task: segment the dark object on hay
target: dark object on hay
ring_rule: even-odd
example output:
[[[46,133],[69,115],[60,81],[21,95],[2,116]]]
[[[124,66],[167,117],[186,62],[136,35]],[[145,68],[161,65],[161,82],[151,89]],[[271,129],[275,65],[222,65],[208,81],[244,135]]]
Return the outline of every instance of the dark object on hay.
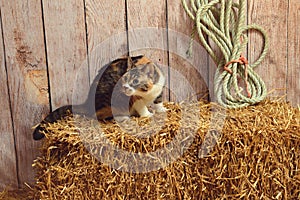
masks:
[[[86,148],[87,143],[91,145],[90,151],[97,143],[101,143],[101,138],[94,135],[98,130],[93,125],[98,122],[82,118],[70,119],[48,126],[46,136],[42,150],[42,156],[35,160],[34,165],[37,172],[37,181],[32,194],[32,199],[237,199],[241,198],[252,199],[300,199],[300,193],[300,110],[292,107],[287,103],[268,100],[257,105],[239,109],[226,111],[226,117],[222,131],[216,129],[215,133],[221,133],[219,138],[209,155],[203,157],[199,156],[200,148],[210,127],[211,111],[214,104],[199,103],[191,104],[186,107],[169,103],[166,107],[170,108],[164,125],[159,127],[157,134],[144,138],[124,133],[118,125],[110,123],[101,125],[105,136],[118,147],[127,151],[138,152],[150,152],[167,146],[178,133],[189,132],[195,134],[193,142],[180,158],[163,168],[155,171],[144,173],[127,172],[123,170],[117,170],[99,162]],[[146,119],[136,120],[143,127],[151,125],[151,120]],[[183,115],[184,109],[191,115],[183,123],[180,119]],[[79,132],[87,133],[84,138],[80,138]],[[119,158],[112,155],[111,160]],[[200,112],[199,118],[195,117]],[[141,165],[147,166],[146,162]],[[79,128],[88,126],[88,128]]]
[[[31,199],[28,195],[29,192],[32,192],[28,190],[30,189],[28,188],[24,189],[22,189],[10,191],[6,189],[5,189],[2,191],[0,191],[0,200],[31,200]]]

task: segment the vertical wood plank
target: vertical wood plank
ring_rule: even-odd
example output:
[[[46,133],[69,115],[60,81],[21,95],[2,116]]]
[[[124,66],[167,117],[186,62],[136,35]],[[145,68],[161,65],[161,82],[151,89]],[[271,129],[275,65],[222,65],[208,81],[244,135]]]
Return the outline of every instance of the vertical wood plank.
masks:
[[[288,1],[284,1],[270,0],[262,1],[248,0],[248,19],[249,23],[255,23],[261,25],[267,32],[270,40],[269,51],[265,59],[256,69],[256,70],[265,82],[267,87],[268,91],[277,90],[273,93],[269,96],[281,96],[286,95],[286,91],[287,85],[286,86],[287,66],[287,21]],[[254,32],[249,35],[249,59],[250,63],[255,61],[261,51],[262,44],[262,40],[261,36]]]
[[[81,0],[67,0],[65,1],[57,0],[51,1],[42,1],[43,5],[45,29],[45,33],[47,48],[47,54],[50,83],[51,101],[53,109],[68,104],[77,104],[82,103],[86,99],[89,86],[88,66],[84,64],[87,57],[86,38],[84,8],[84,2]]]
[[[300,29],[300,23],[299,25],[300,17],[300,1],[296,0],[290,0],[289,3],[288,29],[288,65],[287,88],[287,100],[291,102],[294,106],[296,106],[300,104],[300,96],[299,98],[300,90],[300,54],[299,56],[300,48],[300,35],[299,37]]]
[[[114,59],[127,54],[127,42],[125,6],[125,0],[103,0],[99,1],[95,0],[85,0],[86,10],[86,18],[88,38],[88,48],[90,71],[91,83],[101,67]]]
[[[1,0],[1,6],[3,26],[3,34],[6,53],[6,59],[12,114],[17,154],[19,183],[23,186],[24,182],[31,183],[33,182],[34,173],[32,167],[33,160],[37,155],[39,143],[34,142],[32,138],[32,131],[31,127],[41,119],[42,113],[48,112],[48,86],[46,69],[44,40],[42,20],[41,1],[32,1],[26,0],[22,1],[14,0],[9,1]]]
[[[168,62],[167,27],[167,9],[165,0],[159,0],[155,1],[147,0],[139,1],[141,0],[127,0],[128,30],[128,38],[130,55],[140,55],[142,54],[146,56],[156,63],[159,64],[164,73],[166,77],[166,85],[168,88]],[[168,100],[168,90],[166,87],[164,94],[164,98]]]
[[[175,95],[171,95],[171,99],[175,101],[187,99],[186,98],[191,95],[195,95],[199,98],[203,98],[208,92],[208,56],[206,50],[199,45],[198,40],[194,40],[194,45],[192,57],[188,58],[186,52],[189,46],[189,38],[192,32],[193,25],[193,21],[189,18],[182,6],[181,0],[167,0],[168,10],[168,25],[169,29],[175,31],[173,32],[169,31],[170,66],[171,70],[170,75],[170,83],[171,93],[176,94],[180,94],[181,98]],[[177,35],[176,32],[180,32]],[[184,36],[180,35],[184,33]]]
[[[3,43],[2,26],[1,22],[0,31],[0,100],[1,104],[0,121],[0,138],[1,136],[0,143],[0,191],[7,187],[16,188],[18,187],[17,167],[15,147],[14,139],[12,121],[9,98],[9,94],[7,84],[8,84],[7,79],[7,75],[5,67],[5,53]],[[0,19],[2,23],[1,12],[0,14]]]

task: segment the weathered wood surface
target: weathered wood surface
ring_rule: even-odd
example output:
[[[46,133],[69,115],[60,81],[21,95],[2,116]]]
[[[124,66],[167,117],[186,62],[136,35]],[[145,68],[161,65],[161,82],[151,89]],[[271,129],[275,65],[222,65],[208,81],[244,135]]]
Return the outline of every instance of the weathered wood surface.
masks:
[[[43,31],[42,14],[41,5],[40,1],[25,1],[10,0],[12,1],[1,0],[1,9],[3,29],[3,37],[5,49],[5,53],[7,74],[3,75],[8,77],[8,84],[12,118],[13,124],[13,132],[4,132],[1,126],[1,135],[6,133],[10,135],[14,134],[15,140],[13,143],[1,144],[1,149],[7,146],[12,146],[17,150],[15,155],[13,152],[7,151],[1,152],[7,154],[0,156],[13,159],[16,154],[17,167],[13,164],[16,162],[10,162],[12,163],[4,168],[11,169],[17,168],[19,183],[23,185],[26,182],[32,182],[34,175],[32,168],[33,159],[37,156],[37,150],[38,144],[32,140],[32,132],[31,127],[40,120],[43,114],[48,113],[49,102],[48,95],[47,71],[46,71],[44,35]],[[1,117],[1,120],[10,120],[9,115]],[[15,177],[15,173],[10,174],[6,174],[6,177]],[[0,182],[6,182],[5,178],[1,176]],[[1,85],[1,88],[7,87],[7,84]],[[6,105],[5,112],[10,112]],[[8,173],[13,171],[7,170]],[[3,57],[3,51],[1,53]]]
[[[288,46],[287,51],[288,51],[287,66],[288,67],[287,71],[287,100],[291,102],[294,106],[300,105],[300,49],[300,22],[299,24],[300,18],[300,1],[298,0],[290,0],[288,14],[289,12],[288,19],[288,38],[287,42]]]
[[[86,98],[89,85],[89,73],[88,69],[84,64],[87,57],[85,22],[84,13],[85,12],[83,0],[54,0],[52,1],[43,1],[45,35],[47,52],[47,62],[49,74],[49,84],[51,99],[51,105],[53,110],[63,105],[70,104],[78,104],[83,102]]]
[[[256,70],[261,77],[265,81],[267,89],[272,92],[269,96],[282,96],[286,94],[287,84],[287,63],[288,53],[287,49],[288,45],[287,40],[287,32],[288,24],[287,20],[288,8],[289,1],[276,1],[270,0],[262,1],[248,0],[248,23],[253,23],[258,24],[265,28],[267,32],[270,42],[269,48],[269,52],[266,57],[266,58]],[[262,39],[260,35],[254,32],[249,35],[250,40],[249,45],[248,59],[250,63],[255,61],[261,51],[262,43]]]
[[[209,71],[208,60],[208,55],[205,50],[201,47],[195,42],[192,56],[188,57],[186,53],[189,47],[189,38],[192,32],[193,23],[187,15],[181,5],[179,1],[175,1],[169,0],[167,5],[168,9],[168,28],[170,29],[169,34],[169,41],[170,59],[169,64],[171,69],[170,72],[170,80],[171,100],[176,101],[174,100],[181,101],[191,97],[196,97],[203,98],[208,92],[208,75]]]
[[[1,176],[0,183],[0,189],[7,185],[13,188],[18,187],[17,166],[16,153],[14,142],[14,136],[13,123],[11,114],[10,109],[10,102],[9,93],[7,85],[7,78],[5,62],[4,49],[3,41],[1,38],[0,43],[0,53],[1,51],[0,60],[0,100],[1,104],[0,121],[0,131],[1,129],[0,138],[0,178]],[[0,37],[3,38],[2,33],[2,23],[0,29]],[[1,18],[1,12],[0,15]],[[1,20],[2,22],[2,17]]]
[[[116,58],[127,54],[134,55],[143,53],[162,65],[167,75],[167,87],[171,90],[166,90],[165,100],[181,101],[191,95],[197,94],[200,98],[207,92],[208,88],[212,91],[215,66],[203,48],[194,48],[193,57],[187,58],[185,53],[188,48],[189,38],[193,24],[184,11],[181,5],[181,0],[160,0],[156,1],[144,0],[75,0],[59,1],[1,0],[0,64],[0,99],[2,111],[0,113],[0,142],[0,188],[10,185],[11,187],[24,186],[24,182],[33,183],[34,173],[31,166],[33,160],[37,155],[37,148],[41,142],[33,142],[31,135],[31,127],[40,121],[49,111],[65,104],[80,103],[84,100],[90,83],[103,65]],[[299,105],[300,79],[299,34],[300,4],[299,0],[279,1],[268,0],[264,1],[248,0],[248,22],[259,24],[267,30],[270,40],[270,50],[265,60],[256,70],[266,83],[269,90],[278,89],[270,96],[286,95],[286,99],[295,105]],[[261,48],[261,39],[259,35],[251,32],[248,53],[249,62],[254,61]]]
[[[104,65],[116,58],[122,56],[127,55],[128,49],[127,45],[126,22],[125,1],[115,0],[103,0],[99,1],[93,0],[86,0],[86,14],[88,50],[88,57],[90,72],[90,81],[92,82],[99,69]]]

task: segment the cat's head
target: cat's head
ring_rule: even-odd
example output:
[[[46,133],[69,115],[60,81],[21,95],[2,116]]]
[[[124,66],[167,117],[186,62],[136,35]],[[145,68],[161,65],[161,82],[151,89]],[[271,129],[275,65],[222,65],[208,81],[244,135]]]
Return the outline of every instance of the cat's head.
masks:
[[[147,93],[152,89],[154,84],[156,83],[159,78],[159,74],[157,71],[155,64],[147,59],[142,62],[137,62],[134,64],[130,61],[128,62],[129,70],[122,76],[121,81],[122,87],[122,91],[128,96],[136,95],[141,96],[145,95]]]

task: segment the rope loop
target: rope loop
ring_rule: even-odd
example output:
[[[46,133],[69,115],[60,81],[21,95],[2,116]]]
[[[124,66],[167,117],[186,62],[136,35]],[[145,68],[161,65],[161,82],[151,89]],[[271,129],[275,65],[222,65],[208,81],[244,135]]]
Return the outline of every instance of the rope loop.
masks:
[[[217,65],[217,69],[214,78],[214,94],[216,101],[225,107],[230,108],[237,108],[258,103],[266,97],[267,91],[263,81],[253,69],[261,63],[267,53],[268,47],[268,40],[266,32],[259,26],[254,24],[250,25],[245,25],[246,11],[246,0],[239,0],[238,4],[231,0],[182,0],[182,4],[189,17],[193,20],[195,25],[191,36],[190,47],[187,53],[191,55],[191,47],[194,39],[197,35],[201,43]],[[248,43],[248,36],[245,34],[251,30],[256,31],[262,35],[264,40],[263,49],[258,59],[254,63],[249,64],[248,59],[242,55]],[[217,56],[214,49],[216,45],[222,54],[222,57]],[[240,79],[244,79],[246,94],[240,85]]]

